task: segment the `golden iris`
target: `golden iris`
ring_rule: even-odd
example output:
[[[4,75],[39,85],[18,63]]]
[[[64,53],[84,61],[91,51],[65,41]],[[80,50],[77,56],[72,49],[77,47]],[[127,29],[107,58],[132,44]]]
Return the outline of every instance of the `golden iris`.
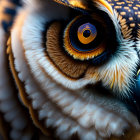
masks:
[[[79,41],[83,44],[88,44],[92,42],[96,37],[97,35],[97,31],[95,26],[89,23],[86,23],[82,25],[78,28],[77,34]]]

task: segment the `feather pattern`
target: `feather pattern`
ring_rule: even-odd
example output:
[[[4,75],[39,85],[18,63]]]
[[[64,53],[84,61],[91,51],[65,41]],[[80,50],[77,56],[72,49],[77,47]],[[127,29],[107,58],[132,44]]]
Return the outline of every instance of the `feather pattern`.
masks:
[[[40,140],[47,139],[65,139],[98,140],[113,139],[114,136],[120,139],[135,138],[127,133],[124,135],[125,131],[132,132],[136,133],[140,128],[136,116],[128,110],[123,100],[130,98],[133,92],[131,88],[135,85],[135,75],[139,61],[139,40],[135,41],[133,38],[134,29],[129,29],[126,19],[112,4],[103,0],[83,0],[77,1],[69,0],[65,1],[57,0],[44,0],[41,2],[37,0],[25,0],[20,10],[19,8],[20,2],[4,0],[10,6],[3,11],[1,10],[5,5],[0,6],[0,13],[9,22],[14,21],[12,28],[3,24],[3,19],[0,18],[0,91],[0,121],[4,120],[6,124],[5,126],[0,125],[0,130],[3,129],[1,133],[4,139],[15,139],[30,140],[36,138]],[[106,41],[105,35],[102,44],[106,45],[105,51],[114,50],[109,52],[107,58],[103,63],[95,65],[87,60],[77,60],[66,51],[64,40],[67,41],[64,36],[66,24],[70,23],[76,17],[71,14],[73,13],[77,16],[88,16],[90,14],[102,24],[102,27],[106,27],[105,34],[108,29],[106,24],[110,25],[112,37]],[[103,13],[107,18],[100,17]],[[14,9],[9,8],[14,4]],[[10,13],[10,18],[6,15]],[[139,39],[139,30],[138,35],[137,39]],[[16,11],[18,13],[15,18]],[[56,28],[60,25],[61,28]],[[51,28],[53,28],[51,33]]]

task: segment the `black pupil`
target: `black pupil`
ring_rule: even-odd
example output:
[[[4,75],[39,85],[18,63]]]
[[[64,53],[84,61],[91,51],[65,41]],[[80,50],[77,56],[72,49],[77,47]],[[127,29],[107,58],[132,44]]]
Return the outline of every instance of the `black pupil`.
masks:
[[[90,30],[85,30],[83,33],[83,35],[85,38],[89,37],[91,33]]]

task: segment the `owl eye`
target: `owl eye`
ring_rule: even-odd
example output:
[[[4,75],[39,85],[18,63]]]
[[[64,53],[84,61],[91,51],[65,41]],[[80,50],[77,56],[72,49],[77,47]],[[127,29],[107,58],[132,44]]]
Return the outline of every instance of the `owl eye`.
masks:
[[[102,58],[104,57],[105,54],[106,56],[109,49],[108,40],[108,32],[111,32],[107,30],[108,26],[100,17],[94,16],[96,17],[84,16],[78,16],[70,22],[67,26],[65,30],[64,37],[64,47],[65,49],[68,53],[71,56],[75,59],[80,60],[90,60],[94,61],[96,59],[97,61],[97,57],[101,59]],[[112,41],[111,39],[110,42]]]
[[[97,36],[97,32],[96,28],[93,24],[89,23],[86,23],[82,25],[78,28],[77,34],[79,41],[83,44],[88,44],[92,42],[96,37]]]
[[[66,51],[76,59],[83,60],[87,60],[92,59],[103,53],[105,51],[105,47],[106,47],[103,42],[104,42],[103,36],[104,32],[100,30],[103,28],[99,22],[89,17],[79,16],[80,17],[75,18],[67,27],[65,31],[64,40],[65,47]]]

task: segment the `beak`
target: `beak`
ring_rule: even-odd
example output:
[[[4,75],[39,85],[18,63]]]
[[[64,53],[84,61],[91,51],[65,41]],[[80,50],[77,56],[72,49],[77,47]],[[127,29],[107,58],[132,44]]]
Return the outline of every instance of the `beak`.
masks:
[[[140,125],[140,69],[139,69],[136,77],[136,81],[135,85],[133,89],[133,93],[132,96],[129,100],[129,102],[131,105],[132,113],[133,111],[135,115],[136,115]]]

